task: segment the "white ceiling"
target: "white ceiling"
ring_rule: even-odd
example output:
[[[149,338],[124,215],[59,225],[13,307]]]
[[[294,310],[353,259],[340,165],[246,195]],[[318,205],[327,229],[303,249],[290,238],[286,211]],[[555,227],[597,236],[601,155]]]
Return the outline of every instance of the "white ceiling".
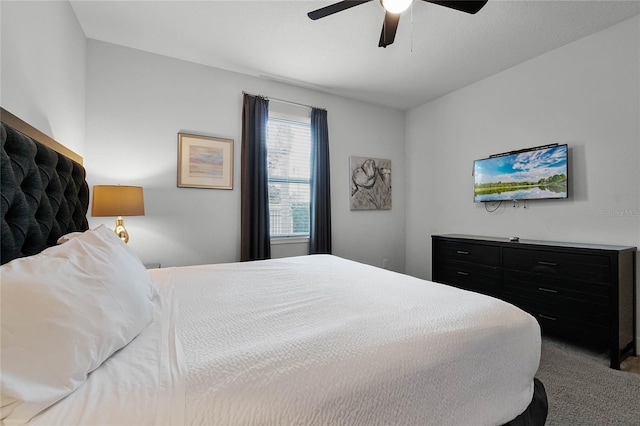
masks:
[[[87,37],[254,76],[271,79],[403,110],[422,104],[462,87],[636,15],[640,14],[640,1],[595,0],[491,0],[474,16],[418,0],[401,17],[395,43],[386,48],[377,48],[384,12],[378,0],[372,1],[316,21],[310,20],[305,13],[337,1],[217,0],[185,1],[77,1],[70,2]]]

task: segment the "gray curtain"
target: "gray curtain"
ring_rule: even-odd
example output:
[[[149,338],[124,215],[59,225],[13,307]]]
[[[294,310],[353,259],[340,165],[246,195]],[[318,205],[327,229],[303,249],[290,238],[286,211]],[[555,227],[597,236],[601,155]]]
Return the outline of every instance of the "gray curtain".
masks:
[[[270,244],[267,151],[267,139],[268,99],[257,96],[244,94],[242,124],[241,171],[241,261],[260,260],[271,258]]]
[[[311,114],[311,159],[310,212],[310,231],[309,254],[331,254],[332,250],[331,243],[331,211],[330,178],[329,146],[327,116],[327,110],[313,108]]]

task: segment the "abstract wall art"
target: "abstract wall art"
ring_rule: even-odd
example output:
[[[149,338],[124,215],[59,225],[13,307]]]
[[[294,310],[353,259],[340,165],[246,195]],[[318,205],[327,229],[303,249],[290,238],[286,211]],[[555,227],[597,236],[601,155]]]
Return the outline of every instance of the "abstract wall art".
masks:
[[[392,206],[391,187],[391,160],[366,157],[350,156],[350,210],[389,210]]]

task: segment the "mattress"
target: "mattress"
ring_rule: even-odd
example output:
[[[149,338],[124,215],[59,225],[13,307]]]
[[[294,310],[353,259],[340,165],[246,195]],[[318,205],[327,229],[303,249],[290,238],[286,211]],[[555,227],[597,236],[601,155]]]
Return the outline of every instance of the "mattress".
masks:
[[[248,424],[441,425],[497,425],[507,423],[525,410],[532,399],[534,377],[540,359],[540,329],[534,318],[514,306],[497,299],[327,255],[316,255],[264,261],[158,269],[148,271],[160,290],[153,323],[132,342],[99,367],[79,389],[32,420],[32,424],[173,424],[244,425]]]

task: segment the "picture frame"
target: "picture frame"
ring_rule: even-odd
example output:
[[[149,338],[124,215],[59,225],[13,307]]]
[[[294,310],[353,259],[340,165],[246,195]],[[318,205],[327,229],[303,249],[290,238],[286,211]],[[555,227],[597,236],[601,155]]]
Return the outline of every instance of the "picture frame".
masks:
[[[391,183],[391,160],[369,157],[349,156],[350,188],[350,210],[354,211],[361,210],[389,210],[392,208]]]
[[[233,140],[229,139],[184,133],[178,133],[178,154],[177,187],[217,189],[233,189]]]

